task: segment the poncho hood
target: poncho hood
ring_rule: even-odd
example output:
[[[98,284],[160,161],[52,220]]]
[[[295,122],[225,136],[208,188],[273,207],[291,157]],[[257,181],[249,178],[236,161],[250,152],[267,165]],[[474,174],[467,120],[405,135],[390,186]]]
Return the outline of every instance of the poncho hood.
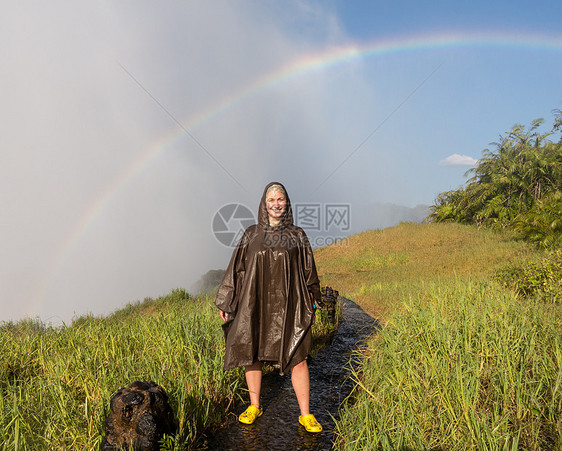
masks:
[[[262,195],[258,210],[258,225],[265,228],[270,228],[266,204],[266,195],[269,188],[274,185],[278,185],[282,187],[285,193],[286,201],[286,207],[285,212],[281,220],[281,225],[276,227],[278,228],[282,226],[287,227],[293,224],[293,214],[290,199],[287,191],[281,183],[277,182],[269,182],[266,186]]]

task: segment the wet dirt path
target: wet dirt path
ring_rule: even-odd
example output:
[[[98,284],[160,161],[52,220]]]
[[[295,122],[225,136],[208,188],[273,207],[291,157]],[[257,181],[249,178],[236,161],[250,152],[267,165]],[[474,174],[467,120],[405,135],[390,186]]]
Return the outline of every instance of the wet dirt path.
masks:
[[[227,425],[213,436],[208,438],[206,450],[253,450],[257,451],[292,450],[331,450],[335,420],[339,419],[338,410],[341,403],[351,391],[353,384],[350,378],[350,355],[363,341],[380,327],[380,322],[368,315],[352,301],[339,297],[343,307],[343,317],[331,343],[319,352],[313,359],[309,359],[309,366],[311,382],[311,411],[324,428],[323,432],[316,434],[307,433],[298,422],[299,410],[289,375],[281,376],[276,372],[263,377],[261,399],[265,413],[252,425],[243,425],[237,421],[237,417],[248,405],[241,405],[229,416]]]

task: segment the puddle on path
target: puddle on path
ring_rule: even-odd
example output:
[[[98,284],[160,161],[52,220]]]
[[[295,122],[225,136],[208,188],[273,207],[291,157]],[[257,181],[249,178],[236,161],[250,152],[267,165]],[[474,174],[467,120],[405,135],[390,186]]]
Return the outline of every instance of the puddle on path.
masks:
[[[331,450],[335,420],[339,419],[338,410],[341,403],[351,391],[353,384],[349,378],[351,353],[369,336],[381,327],[378,321],[368,315],[352,301],[339,297],[343,307],[343,317],[331,343],[309,361],[311,384],[311,411],[324,428],[323,432],[316,434],[307,433],[298,423],[299,409],[291,384],[290,375],[281,376],[276,372],[263,377],[261,401],[265,412],[253,425],[243,425],[237,421],[237,417],[248,405],[241,405],[229,416],[227,425],[207,440],[207,450],[231,450],[266,451],[287,450]]]

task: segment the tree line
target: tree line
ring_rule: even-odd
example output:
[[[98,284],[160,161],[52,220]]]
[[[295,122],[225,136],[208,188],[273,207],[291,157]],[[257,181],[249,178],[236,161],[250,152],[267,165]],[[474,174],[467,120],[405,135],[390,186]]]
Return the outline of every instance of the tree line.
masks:
[[[544,122],[543,118],[533,121],[529,127],[517,124],[496,142],[493,149],[485,149],[477,165],[464,175],[472,177],[459,189],[439,194],[433,206],[429,220],[437,222],[451,221],[489,227],[495,229],[512,229],[521,234],[524,238],[534,242],[545,248],[560,247],[562,241],[562,135],[556,143],[551,139],[562,130],[562,111],[554,110],[555,119],[552,129],[544,133],[539,133],[539,128]]]

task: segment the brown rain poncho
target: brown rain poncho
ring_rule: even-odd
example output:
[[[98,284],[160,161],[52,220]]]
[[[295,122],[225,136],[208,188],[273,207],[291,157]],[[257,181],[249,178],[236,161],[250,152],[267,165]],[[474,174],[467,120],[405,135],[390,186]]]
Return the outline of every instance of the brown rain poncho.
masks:
[[[226,342],[226,348],[224,366],[225,370],[250,365],[257,361],[278,363],[282,374],[307,358],[311,346],[311,328],[314,313],[313,304],[318,304],[321,298],[318,277],[311,247],[305,232],[299,227],[294,225],[290,200],[286,193],[286,209],[280,226],[270,228],[266,208],[265,197],[268,187],[276,183],[267,184],[259,206],[258,224],[248,227],[235,250],[218,291],[215,304],[221,310],[230,314],[223,326]]]

